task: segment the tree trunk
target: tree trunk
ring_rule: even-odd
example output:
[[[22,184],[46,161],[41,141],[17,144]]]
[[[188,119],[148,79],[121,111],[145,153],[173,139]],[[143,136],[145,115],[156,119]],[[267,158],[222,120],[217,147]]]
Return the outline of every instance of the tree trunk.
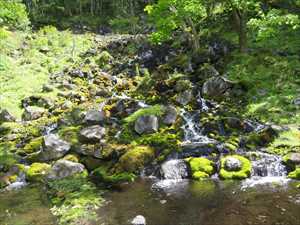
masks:
[[[239,49],[241,53],[245,53],[247,50],[247,17],[246,13],[237,9],[234,9],[233,12],[234,17],[236,25],[237,25],[237,31],[239,38]]]

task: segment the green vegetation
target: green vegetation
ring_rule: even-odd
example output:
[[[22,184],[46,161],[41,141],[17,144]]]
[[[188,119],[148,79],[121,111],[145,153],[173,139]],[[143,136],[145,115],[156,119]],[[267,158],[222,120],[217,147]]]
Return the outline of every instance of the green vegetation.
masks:
[[[110,175],[108,173],[107,168],[103,167],[100,167],[93,171],[93,176],[97,179],[96,182],[100,182],[108,185],[112,185],[121,183],[126,182],[133,182],[136,177],[137,176],[132,173],[118,173]]]
[[[230,78],[235,81],[241,82],[248,87],[247,95],[244,96],[248,105],[240,108],[240,112],[243,116],[248,117],[256,118],[264,122],[270,121],[281,124],[288,124],[299,123],[300,119],[300,115],[299,110],[293,102],[298,95],[299,84],[300,80],[297,72],[300,67],[299,58],[296,56],[281,57],[283,56],[275,56],[269,53],[265,53],[260,51],[253,54],[243,55],[237,55],[228,67],[228,73]]]
[[[272,153],[284,156],[291,152],[300,152],[300,131],[296,128],[291,127],[290,130],[282,132],[280,134],[270,145],[268,148],[268,151]]]
[[[292,179],[295,179],[300,180],[300,168],[296,168],[296,169],[288,174],[288,177]]]
[[[25,33],[21,31],[7,31],[7,37],[0,39],[0,94],[1,96],[0,107],[6,109],[18,118],[21,117],[22,110],[20,106],[21,100],[29,96],[41,92],[42,85],[47,83],[50,74],[59,72],[65,68],[72,65],[79,59],[79,55],[91,47],[90,35],[74,35],[69,31],[58,32],[55,27],[47,26],[34,33],[29,32]],[[54,91],[52,95],[56,95]],[[51,95],[47,92],[47,96]]]
[[[204,178],[207,178],[213,174],[215,170],[213,162],[205,158],[189,158],[185,160],[188,162],[188,163],[191,169],[193,179],[198,180],[200,180]]]
[[[132,123],[136,121],[139,117],[148,115],[152,115],[159,116],[163,115],[164,111],[164,110],[163,106],[159,105],[154,105],[149,107],[140,109],[132,114],[123,120],[127,123]]]
[[[228,156],[221,159],[221,169],[219,173],[220,178],[225,179],[244,179],[249,177],[251,173],[252,166],[250,161],[246,158],[242,156],[238,155],[231,155],[233,156]],[[225,167],[225,163],[227,158],[230,158],[228,157],[232,157],[236,159],[241,162],[242,166],[240,170],[238,171],[227,171]]]
[[[26,179],[29,181],[39,182],[43,182],[51,167],[49,164],[43,163],[33,163],[27,171],[26,169]]]
[[[89,221],[93,221],[97,219],[95,210],[101,205],[102,199],[94,184],[89,181],[84,177],[80,176],[73,176],[75,177],[66,178],[61,180],[53,181],[49,183],[49,187],[51,192],[52,200],[54,206],[51,210],[53,214],[59,218],[59,224],[64,225],[70,224],[72,225],[85,223]]]

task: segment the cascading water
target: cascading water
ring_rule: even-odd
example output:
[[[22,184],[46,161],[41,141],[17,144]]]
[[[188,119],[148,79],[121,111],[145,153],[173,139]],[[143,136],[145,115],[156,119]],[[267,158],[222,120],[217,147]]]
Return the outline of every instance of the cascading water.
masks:
[[[252,164],[252,171],[251,178],[248,179],[244,181],[242,185],[242,189],[244,189],[248,187],[252,187],[260,184],[273,183],[279,184],[283,184],[287,183],[288,180],[286,176],[287,172],[285,167],[282,163],[282,158],[279,156],[266,153],[262,152],[256,152],[254,157],[250,157]]]
[[[152,189],[162,189],[165,191],[170,192],[178,190],[178,188],[181,188],[187,185],[187,180],[184,180],[189,177],[188,168],[186,162],[182,159],[172,159],[165,162],[161,165],[160,173],[163,180],[161,180],[153,184]]]
[[[197,102],[199,106],[200,109],[196,111],[192,112],[187,112],[185,109],[181,109],[181,113],[180,114],[183,120],[184,124],[181,128],[184,132],[184,139],[182,143],[182,147],[185,148],[195,148],[205,146],[211,143],[215,143],[215,140],[213,140],[204,135],[203,134],[203,130],[200,123],[200,114],[201,112],[205,112],[209,110],[209,107],[206,100],[202,98],[200,92],[197,97]]]

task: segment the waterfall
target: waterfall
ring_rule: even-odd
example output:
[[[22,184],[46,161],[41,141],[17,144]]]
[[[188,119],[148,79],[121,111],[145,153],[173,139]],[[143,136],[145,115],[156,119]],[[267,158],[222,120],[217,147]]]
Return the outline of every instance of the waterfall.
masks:
[[[282,163],[282,158],[276,155],[273,155],[261,152],[257,152],[258,156],[257,159],[252,160],[252,168],[253,166],[252,176],[271,177],[281,177],[286,176],[286,169],[284,165]]]
[[[274,184],[272,183],[281,184],[285,184],[290,180],[286,178],[287,172],[285,167],[282,163],[282,158],[279,156],[266,153],[262,152],[255,152],[255,156],[250,157],[252,164],[252,171],[251,178],[245,180],[242,184],[242,189],[245,189],[249,187],[253,187],[257,185],[264,184]]]
[[[183,120],[184,124],[182,127],[181,127],[184,133],[184,137],[183,141],[181,145],[184,149],[197,149],[197,148],[206,146],[210,144],[215,144],[216,142],[215,140],[211,139],[204,135],[203,134],[203,129],[201,128],[200,119],[200,114],[201,110],[200,110],[193,112],[188,112],[183,109],[181,111],[181,116]]]

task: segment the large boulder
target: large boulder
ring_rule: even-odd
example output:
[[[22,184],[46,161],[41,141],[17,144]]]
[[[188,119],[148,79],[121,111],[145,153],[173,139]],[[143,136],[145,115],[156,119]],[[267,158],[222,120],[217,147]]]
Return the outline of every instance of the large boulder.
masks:
[[[84,121],[89,124],[99,124],[99,123],[104,121],[105,117],[105,112],[101,110],[97,110],[94,109],[90,110],[86,113]]]
[[[14,122],[16,120],[14,116],[13,116],[5,109],[1,110],[0,108],[0,123],[5,122]]]
[[[67,160],[61,159],[63,160],[58,160],[53,166],[49,172],[47,178],[51,180],[55,180],[64,178],[69,177],[75,174],[81,173],[85,171],[85,168],[82,164],[74,162]]]
[[[135,131],[139,134],[145,134],[154,133],[158,131],[159,126],[158,119],[156,116],[152,115],[144,115],[146,116],[141,116],[135,121],[135,125],[134,127]]]
[[[26,107],[24,112],[22,116],[22,118],[25,122],[26,121],[36,120],[40,118],[45,114],[46,110],[43,108],[31,106],[27,107]]]
[[[170,106],[165,107],[165,114],[163,118],[163,123],[167,125],[171,125],[175,123],[178,115],[177,109],[173,106],[170,105]]]
[[[60,139],[59,136],[58,136],[54,134],[50,134],[50,135],[45,136],[43,142],[43,147],[41,151],[40,151],[38,155],[38,159],[41,161],[46,161],[55,160],[63,157],[69,151],[71,147],[69,143],[65,141]]]
[[[205,96],[213,98],[217,98],[222,96],[233,86],[232,82],[231,82],[225,78],[220,76],[216,77],[213,77],[206,81],[203,86],[202,89],[202,94]]]
[[[103,137],[105,134],[105,128],[100,126],[101,125],[96,125],[92,126],[85,128],[80,131],[80,137],[83,142],[100,142]]]

